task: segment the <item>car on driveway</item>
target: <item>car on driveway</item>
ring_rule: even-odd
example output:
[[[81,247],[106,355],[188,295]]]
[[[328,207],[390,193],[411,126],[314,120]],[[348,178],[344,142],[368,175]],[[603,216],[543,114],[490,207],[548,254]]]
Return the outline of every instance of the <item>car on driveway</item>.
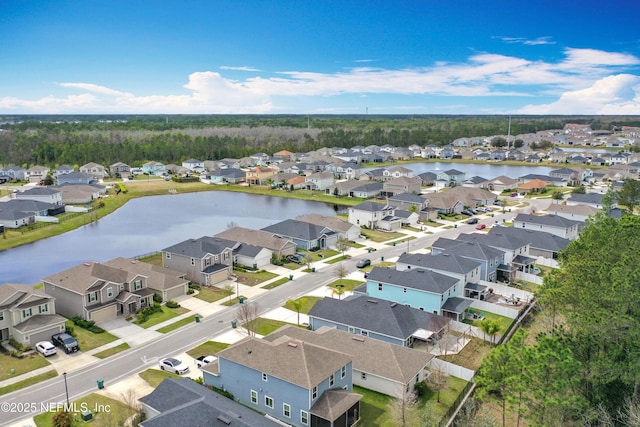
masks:
[[[300,253],[294,253],[296,254],[286,256],[286,260],[289,262],[293,262],[295,263],[300,264],[304,263],[307,257],[307,255]]]
[[[484,224],[479,224],[476,226],[476,230],[482,230],[486,228],[486,225]]]
[[[159,360],[160,370],[172,372],[181,375],[189,372],[189,366],[185,364],[179,360],[174,358],[167,358]]]
[[[37,351],[45,357],[54,355],[58,352],[57,351],[56,347],[49,341],[42,341],[37,343],[35,347]]]
[[[359,268],[363,268],[371,265],[371,260],[367,258],[359,260],[356,264],[356,267]]]
[[[207,356],[201,356],[195,359],[195,363],[198,368],[201,368],[206,365],[218,359],[217,358],[216,356],[209,355]]]
[[[471,218],[467,220],[467,224],[477,224],[478,222],[478,218]]]
[[[67,354],[79,351],[80,349],[79,343],[77,341],[74,337],[67,333],[60,333],[52,336],[51,342],[56,346],[61,347]]]

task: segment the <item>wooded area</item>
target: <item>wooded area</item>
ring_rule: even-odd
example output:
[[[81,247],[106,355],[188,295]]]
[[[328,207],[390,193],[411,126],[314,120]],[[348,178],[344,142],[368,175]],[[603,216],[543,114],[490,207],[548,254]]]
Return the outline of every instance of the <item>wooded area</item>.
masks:
[[[346,147],[388,144],[401,147],[416,144],[422,146],[430,144],[445,145],[458,138],[507,134],[509,117],[505,116],[386,116],[366,115],[314,116],[300,115],[275,116],[233,115],[181,116],[20,116],[0,117],[0,164],[35,165],[80,165],[92,162],[108,165],[120,161],[136,167],[151,160],[167,163],[177,163],[190,158],[209,160],[244,157],[261,151],[271,153],[283,150],[304,152],[326,147]],[[512,116],[511,121],[511,135],[551,129],[560,129],[567,123],[589,123],[593,129],[612,130],[622,125],[640,126],[640,117],[604,116]]]

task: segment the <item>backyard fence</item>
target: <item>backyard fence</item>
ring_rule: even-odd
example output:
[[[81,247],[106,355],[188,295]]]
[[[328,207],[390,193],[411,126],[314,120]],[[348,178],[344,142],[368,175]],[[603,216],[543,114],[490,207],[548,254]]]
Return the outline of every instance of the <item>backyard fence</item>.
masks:
[[[466,381],[472,381],[475,375],[475,371],[446,361],[434,358],[429,362],[429,368],[432,370],[438,370],[448,375],[464,379]]]
[[[543,278],[539,276],[533,274],[527,273],[521,271],[517,271],[515,275],[515,278],[540,285],[543,284]]]

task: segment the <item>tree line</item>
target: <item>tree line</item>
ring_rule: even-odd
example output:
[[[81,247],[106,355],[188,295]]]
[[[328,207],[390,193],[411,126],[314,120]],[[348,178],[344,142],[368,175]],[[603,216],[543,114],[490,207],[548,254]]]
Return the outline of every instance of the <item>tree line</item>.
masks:
[[[24,116],[0,117],[0,164],[37,165],[77,165],[94,162],[106,165],[121,161],[136,167],[151,160],[167,163],[178,163],[189,158],[207,160],[244,157],[260,151],[272,153],[282,150],[305,152],[324,147],[352,147],[358,145],[390,145],[404,147],[414,144],[422,146],[432,144],[441,146],[463,137],[507,135],[508,116],[319,116],[292,115],[286,116],[236,116],[222,115],[200,116]],[[563,127],[565,123],[589,123],[593,128],[613,129],[621,125],[640,125],[640,120],[632,117],[540,116],[513,116],[510,129],[513,135]]]

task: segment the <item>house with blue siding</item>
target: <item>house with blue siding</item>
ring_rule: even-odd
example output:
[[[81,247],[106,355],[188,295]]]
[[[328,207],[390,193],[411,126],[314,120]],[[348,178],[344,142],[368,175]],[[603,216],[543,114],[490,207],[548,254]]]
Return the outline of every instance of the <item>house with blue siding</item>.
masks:
[[[403,304],[365,295],[354,294],[344,299],[324,298],[316,303],[309,313],[309,328],[315,331],[323,327],[327,327],[405,347],[411,347],[416,338],[423,341],[441,336],[450,319],[427,311],[417,309]]]
[[[464,314],[464,310],[460,312],[452,312],[446,308],[454,303],[456,308],[461,302],[457,301],[465,298],[458,298],[463,294],[465,283],[459,278],[422,268],[409,268],[405,270],[398,270],[375,267],[369,274],[365,286],[367,296],[383,299],[441,315],[458,319]],[[470,299],[465,309],[471,304]]]
[[[222,389],[232,394],[237,401],[257,411],[268,415],[293,426],[352,426],[359,421],[361,395],[352,392],[352,357],[346,354],[306,342],[291,339],[285,335],[272,341],[250,337],[240,341],[219,352],[217,360],[203,367],[203,380],[205,385]]]

